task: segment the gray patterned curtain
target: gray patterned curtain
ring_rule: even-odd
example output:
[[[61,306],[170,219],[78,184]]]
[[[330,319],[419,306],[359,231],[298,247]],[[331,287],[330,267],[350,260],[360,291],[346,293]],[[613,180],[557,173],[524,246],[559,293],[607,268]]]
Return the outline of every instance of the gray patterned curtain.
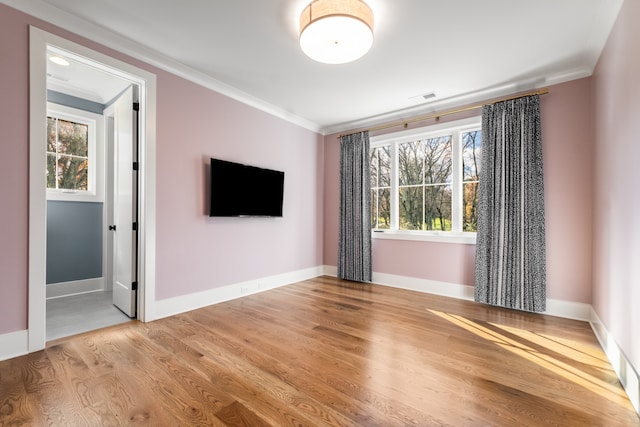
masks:
[[[521,310],[540,312],[546,310],[546,259],[542,149],[539,104],[539,96],[535,95],[484,106],[482,121],[482,164],[479,181],[478,222],[476,249],[475,284],[475,301]]]
[[[338,277],[348,280],[363,282],[371,281],[372,275],[371,255],[370,190],[369,132],[362,132],[341,137],[340,180],[340,218],[338,264]]]

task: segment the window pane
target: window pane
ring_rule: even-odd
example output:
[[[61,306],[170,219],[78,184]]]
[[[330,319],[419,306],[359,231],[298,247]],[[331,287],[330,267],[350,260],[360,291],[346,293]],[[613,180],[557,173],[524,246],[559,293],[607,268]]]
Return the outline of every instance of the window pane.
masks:
[[[384,146],[382,147],[377,147],[371,150],[370,166],[371,182],[371,188],[382,187],[389,187],[391,182],[390,146]]]
[[[58,188],[60,189],[87,190],[88,174],[87,172],[88,160],[80,158],[75,158],[68,156],[60,156],[57,163],[58,167]]]
[[[88,155],[88,126],[86,125],[58,119],[58,153],[87,157]]]
[[[56,188],[56,158],[55,154],[47,154],[47,188]]]
[[[412,185],[423,184],[424,164],[424,147],[420,140],[413,142],[400,144],[398,147],[399,175],[399,185]]]
[[[449,185],[426,186],[425,193],[425,225],[427,230],[451,231],[452,227],[451,207],[452,193],[452,187]]]
[[[481,133],[480,129],[475,131],[463,133],[462,137],[463,149],[463,181],[477,181],[479,176],[481,153]]]
[[[381,189],[379,190],[372,190],[371,209],[371,228],[376,229],[390,229],[390,189]]]
[[[424,149],[424,171],[425,175],[424,180],[425,183],[451,183],[452,177],[452,140],[451,136],[445,136],[443,137],[433,138],[427,139],[423,141]]]
[[[391,183],[391,158],[390,153],[391,147],[389,146],[378,147],[378,157],[379,179],[379,187],[390,187]]]
[[[378,187],[378,169],[377,148],[370,151],[370,186],[372,189]],[[372,205],[373,207],[373,202]]]
[[[56,119],[51,117],[47,117],[47,152],[56,153]]]
[[[478,182],[469,182],[463,184],[463,231],[470,232],[477,232],[477,212]]]
[[[399,188],[399,228],[402,230],[423,230],[423,221],[424,201],[423,186],[419,186],[417,187],[403,187]]]
[[[371,193],[371,222],[370,226],[372,229],[376,229],[378,220],[377,221],[378,215],[378,191],[376,190],[371,190],[370,195]]]
[[[372,183],[372,202],[375,206],[371,216],[372,227],[405,230],[449,232],[455,231],[475,232],[477,227],[477,202],[481,161],[482,134],[480,120],[452,123],[451,127],[438,129],[438,137],[420,137],[418,132],[410,139],[399,139],[384,146],[374,145],[371,158]],[[390,211],[397,212],[398,217],[390,218]],[[392,210],[390,204],[392,195],[395,204]],[[386,137],[382,141],[391,141]],[[453,224],[454,217],[457,222]]]

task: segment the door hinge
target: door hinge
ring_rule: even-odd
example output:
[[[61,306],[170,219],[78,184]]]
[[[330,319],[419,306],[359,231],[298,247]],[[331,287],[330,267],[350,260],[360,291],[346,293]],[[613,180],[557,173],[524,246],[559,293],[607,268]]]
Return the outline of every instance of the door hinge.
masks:
[[[138,163],[139,162],[133,162],[133,169],[134,171],[138,171],[139,166]]]
[[[135,111],[139,111],[140,104],[138,103],[140,102],[133,102],[133,110]]]
[[[135,282],[132,282],[131,286],[131,290],[133,291],[137,291],[138,286],[138,282],[137,281],[133,281]]]
[[[133,231],[137,231],[137,222],[133,222],[132,225],[132,229]]]

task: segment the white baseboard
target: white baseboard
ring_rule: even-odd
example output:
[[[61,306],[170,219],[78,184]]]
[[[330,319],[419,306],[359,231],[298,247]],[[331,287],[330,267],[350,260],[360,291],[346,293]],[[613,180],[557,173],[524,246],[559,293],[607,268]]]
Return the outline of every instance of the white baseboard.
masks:
[[[404,289],[461,299],[470,300],[474,300],[474,291],[473,286],[463,285],[431,280],[374,272],[372,278],[372,282],[377,284]],[[547,309],[544,314],[584,321],[589,321],[591,306],[588,304],[566,301],[551,299],[547,299]],[[333,276],[337,276],[337,267],[324,265],[323,270],[325,275]]]
[[[24,355],[28,353],[28,331],[26,330],[14,332],[0,335],[0,361],[5,360]]]
[[[589,322],[597,338],[626,392],[637,413],[640,415],[640,375],[624,354],[595,312],[590,304],[551,299],[547,299],[547,310],[545,314]],[[462,299],[473,300],[473,286],[462,285],[373,272],[373,282],[377,284]],[[324,265],[323,270],[324,274],[330,276],[337,276],[337,267]]]
[[[46,298],[51,299],[80,294],[100,291],[104,290],[104,277],[96,278],[49,284],[46,285]]]
[[[627,394],[638,415],[640,415],[640,376],[637,371],[620,348],[613,337],[609,332],[593,308],[590,311],[590,324],[598,340]]]
[[[588,322],[590,318],[591,305],[583,303],[553,299],[548,298],[545,314],[560,317]]]
[[[380,273],[373,273],[372,282],[377,284],[409,290],[467,300],[473,300],[474,291],[472,286],[468,286],[432,280],[423,279]]]
[[[297,282],[317,277],[323,275],[323,267],[319,266],[310,268],[243,282],[212,289],[205,291],[172,298],[156,301],[155,307],[156,313],[155,319],[158,319],[185,312],[252,294],[264,291]]]

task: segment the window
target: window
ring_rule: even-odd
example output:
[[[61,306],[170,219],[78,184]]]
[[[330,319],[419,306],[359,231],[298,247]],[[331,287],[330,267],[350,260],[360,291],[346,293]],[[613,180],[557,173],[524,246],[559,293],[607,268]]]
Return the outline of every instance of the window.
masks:
[[[481,130],[480,117],[430,127],[400,132],[371,138],[371,202],[372,208],[371,225],[375,237],[388,238],[404,238],[474,243],[477,224],[477,208],[478,175],[480,166]]]
[[[54,189],[88,191],[88,177],[89,159],[88,155],[89,135],[87,124],[66,120],[53,116],[47,116],[47,188]]]
[[[102,201],[102,180],[103,169],[101,163],[103,157],[102,128],[102,116],[97,114],[55,104],[49,103],[47,112],[46,171],[46,177],[47,199],[53,200]]]

